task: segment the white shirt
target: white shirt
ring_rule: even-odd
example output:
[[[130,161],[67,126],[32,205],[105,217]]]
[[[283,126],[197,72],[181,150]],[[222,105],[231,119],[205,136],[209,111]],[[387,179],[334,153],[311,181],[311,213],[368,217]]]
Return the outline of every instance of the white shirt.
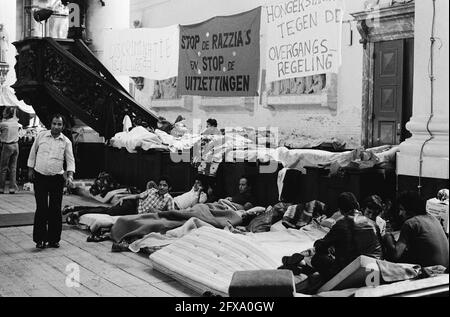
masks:
[[[375,221],[380,231],[380,233],[383,237],[385,235],[386,231],[386,225],[387,227],[386,221],[382,218],[378,216],[377,215],[376,221]]]
[[[123,121],[123,132],[129,132],[132,127],[132,123],[131,118],[127,115],[125,115]]]
[[[207,201],[207,197],[206,193],[202,192],[199,199],[199,192],[194,190],[192,187],[191,191],[185,193],[181,195],[174,198],[174,202],[177,207],[182,210],[182,209],[186,209],[191,207],[198,203],[204,203]]]
[[[65,160],[67,164],[67,171],[75,172],[75,162],[73,154],[72,145],[71,141],[61,133],[56,139],[52,136],[51,131],[44,131],[38,135],[31,149],[27,164],[29,168],[34,168],[34,170],[43,175],[49,176],[60,175],[64,173],[63,164]]]
[[[0,122],[0,142],[7,143],[19,142],[19,131],[22,127],[22,125],[18,123],[17,119],[12,118],[2,121],[4,122]]]

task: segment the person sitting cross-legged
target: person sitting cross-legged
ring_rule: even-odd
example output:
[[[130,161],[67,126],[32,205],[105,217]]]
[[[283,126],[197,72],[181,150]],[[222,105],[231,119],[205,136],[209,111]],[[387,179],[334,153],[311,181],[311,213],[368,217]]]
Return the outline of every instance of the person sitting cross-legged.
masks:
[[[313,268],[319,272],[323,280],[327,281],[333,277],[358,257],[363,255],[378,259],[382,259],[382,247],[379,238],[379,230],[375,222],[362,215],[359,209],[360,207],[355,196],[351,193],[342,193],[338,198],[338,206],[340,211],[344,217],[336,222],[327,235],[322,239],[316,241],[314,245],[316,252],[311,261]]]
[[[441,265],[447,268],[449,267],[449,243],[444,230],[440,223],[434,216],[427,213],[425,201],[420,196],[417,192],[405,192],[400,194],[398,201],[400,215],[403,219],[404,223],[401,228],[399,239],[397,242],[392,234],[387,234],[384,239],[384,245],[387,251],[387,259],[393,262],[397,262],[415,264],[425,267]]]

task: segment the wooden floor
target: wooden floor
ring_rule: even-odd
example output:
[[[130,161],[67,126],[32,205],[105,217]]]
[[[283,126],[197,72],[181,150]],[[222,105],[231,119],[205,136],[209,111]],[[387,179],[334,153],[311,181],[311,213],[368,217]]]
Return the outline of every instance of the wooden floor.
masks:
[[[81,296],[90,297],[103,296],[124,297],[179,297],[200,296],[176,281],[152,269],[148,256],[128,252],[122,253],[111,253],[112,242],[91,243],[85,242],[89,233],[64,225],[60,249],[51,249],[37,250],[32,239],[32,226],[20,227],[0,228],[0,297],[7,296],[36,296],[77,297]],[[35,208],[34,198],[33,194],[21,192],[15,195],[0,195],[0,214],[27,212],[33,212]],[[80,287],[68,287],[65,283],[71,267],[75,264],[79,268],[80,276]],[[63,204],[77,204],[100,205],[83,197],[73,196],[64,196]]]
[[[20,191],[13,195],[9,194],[0,194],[0,214],[25,213],[34,212],[36,207],[35,202],[34,194],[30,192]],[[103,204],[87,198],[75,195],[64,195],[62,205],[76,205],[97,206],[101,206],[105,204]]]

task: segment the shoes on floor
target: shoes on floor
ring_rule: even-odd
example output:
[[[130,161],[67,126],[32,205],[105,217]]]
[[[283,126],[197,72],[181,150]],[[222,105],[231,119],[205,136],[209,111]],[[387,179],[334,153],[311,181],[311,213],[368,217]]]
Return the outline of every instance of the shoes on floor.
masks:
[[[36,248],[39,249],[45,249],[46,247],[46,246],[45,242],[44,242],[40,241],[42,242],[37,242],[36,244]]]
[[[60,246],[61,245],[57,242],[53,243],[48,243],[47,247],[50,248],[59,248]]]
[[[74,206],[66,205],[65,205],[62,210],[62,215],[65,215],[73,211],[74,210]]]
[[[129,246],[130,245],[126,242],[122,242],[118,243],[114,242],[112,246],[111,252],[126,252],[130,251]]]
[[[11,192],[10,190],[9,194],[15,194],[15,192],[13,191]]]
[[[66,218],[66,223],[70,225],[78,225],[79,221],[79,217],[77,213],[71,212],[73,213],[69,213]]]
[[[108,238],[110,237],[96,235],[93,234],[91,235],[87,238],[87,242],[97,242],[95,243],[102,242],[110,239]]]

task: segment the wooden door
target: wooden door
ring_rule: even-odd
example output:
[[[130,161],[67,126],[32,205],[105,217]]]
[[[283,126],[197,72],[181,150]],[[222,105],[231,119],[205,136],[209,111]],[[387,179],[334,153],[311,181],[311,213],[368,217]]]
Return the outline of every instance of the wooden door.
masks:
[[[403,84],[404,72],[404,40],[397,40],[395,41],[379,42],[375,43],[374,84],[373,141],[373,146],[388,145],[395,145],[400,144],[402,131]]]

